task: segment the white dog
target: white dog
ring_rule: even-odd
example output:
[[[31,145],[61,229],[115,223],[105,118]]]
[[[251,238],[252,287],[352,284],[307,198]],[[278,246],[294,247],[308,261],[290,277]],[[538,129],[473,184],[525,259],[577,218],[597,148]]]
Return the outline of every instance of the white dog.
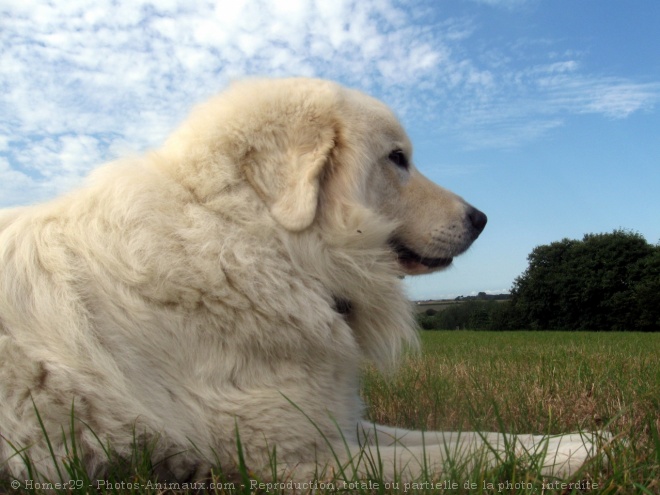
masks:
[[[411,432],[361,422],[363,406],[358,393],[359,369],[365,358],[389,369],[405,347],[417,345],[417,331],[400,281],[401,275],[429,273],[446,267],[480,235],[487,217],[457,196],[431,183],[414,168],[409,139],[387,106],[361,93],[321,80],[287,79],[243,82],[198,108],[162,148],[141,158],[114,162],[95,172],[84,188],[45,204],[0,213],[0,469],[17,478],[28,474],[17,449],[28,455],[42,476],[54,479],[74,434],[79,454],[90,474],[101,475],[108,460],[103,448],[108,445],[119,455],[129,455],[133,441],[155,441],[153,457],[173,477],[203,476],[216,461],[228,472],[237,466],[237,433],[248,468],[268,479],[273,451],[281,470],[301,480],[351,461],[360,476],[368,473],[367,457],[380,456],[384,478],[420,476],[423,467],[441,473],[449,454],[494,462],[506,443],[500,434]],[[592,453],[593,445],[576,435],[543,441],[542,437],[520,436],[514,440],[519,452],[543,449],[546,471],[570,474]]]

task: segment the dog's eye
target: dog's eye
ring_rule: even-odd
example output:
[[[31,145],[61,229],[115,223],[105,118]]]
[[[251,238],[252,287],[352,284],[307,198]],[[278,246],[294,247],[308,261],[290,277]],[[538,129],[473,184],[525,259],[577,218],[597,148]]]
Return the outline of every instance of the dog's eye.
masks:
[[[392,151],[389,155],[389,160],[399,167],[407,170],[409,168],[409,164],[407,159],[403,151],[399,149]]]

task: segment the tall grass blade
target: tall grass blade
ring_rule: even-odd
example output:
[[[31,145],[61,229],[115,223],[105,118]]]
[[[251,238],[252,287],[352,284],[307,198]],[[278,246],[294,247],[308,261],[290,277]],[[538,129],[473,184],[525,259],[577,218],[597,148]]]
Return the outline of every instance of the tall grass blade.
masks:
[[[34,409],[37,418],[42,432],[48,448],[52,459],[59,477],[60,482],[63,483],[64,481],[56,455],[55,455],[53,447],[40,414],[32,396],[30,396]]]

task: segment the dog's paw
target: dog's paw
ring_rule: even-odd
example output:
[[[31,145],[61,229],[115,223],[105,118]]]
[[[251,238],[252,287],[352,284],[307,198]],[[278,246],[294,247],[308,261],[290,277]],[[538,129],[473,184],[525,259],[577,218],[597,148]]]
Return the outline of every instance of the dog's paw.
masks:
[[[613,440],[612,434],[608,432],[594,432],[592,433],[578,433],[558,435],[546,437],[543,443],[536,445],[537,453],[543,453],[542,474],[550,476],[555,476],[561,478],[568,478],[576,474],[589,459],[603,454],[602,448]],[[606,463],[606,457],[601,460]]]

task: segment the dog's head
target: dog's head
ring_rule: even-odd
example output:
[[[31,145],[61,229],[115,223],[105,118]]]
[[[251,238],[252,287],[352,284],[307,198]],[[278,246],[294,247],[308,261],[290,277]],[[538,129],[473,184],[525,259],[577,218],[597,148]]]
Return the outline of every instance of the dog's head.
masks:
[[[344,88],[332,82],[312,79],[250,80],[236,84],[210,104],[213,109],[204,108],[185,126],[183,139],[169,143],[215,143],[216,150],[203,150],[210,157],[222,152],[232,163],[239,164],[240,173],[249,183],[267,207],[273,219],[289,232],[303,232],[317,225],[339,224],[357,208],[377,217],[390,228],[384,243],[407,275],[428,273],[447,267],[455,256],[464,252],[479,235],[486,225],[486,216],[459,197],[427,180],[414,166],[410,141],[394,114],[383,103],[360,92]],[[214,115],[214,123],[204,119],[205,115]],[[212,186],[200,183],[199,190]]]
[[[344,90],[344,122],[348,122],[345,127],[344,150],[339,145],[336,151],[338,167],[343,167],[359,181],[356,197],[363,198],[364,204],[396,224],[388,239],[388,243],[404,272],[410,275],[429,273],[449,266],[454,257],[464,252],[481,233],[487,222],[487,216],[453,193],[436,185],[421,174],[413,164],[411,142],[402,127],[389,108],[379,101],[353,90]],[[349,156],[345,161],[340,157],[348,152]]]

